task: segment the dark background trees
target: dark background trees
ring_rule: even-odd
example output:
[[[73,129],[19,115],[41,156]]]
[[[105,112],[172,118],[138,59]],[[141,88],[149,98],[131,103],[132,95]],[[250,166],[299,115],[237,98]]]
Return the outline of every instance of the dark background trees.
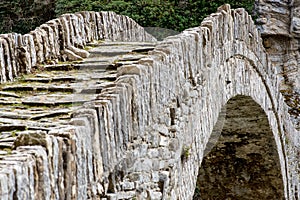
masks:
[[[55,17],[55,0],[0,0],[0,33],[16,32],[21,33],[26,33],[43,23],[50,19]]]
[[[254,4],[254,0],[178,0],[94,0],[0,0],[0,33],[15,32],[22,33],[26,33],[33,29],[39,25],[64,13],[71,13],[84,10],[105,11],[114,11],[119,14],[127,15],[135,20],[141,25],[147,27],[160,27],[180,31],[190,27],[198,26],[205,16],[216,11],[217,7],[225,3],[229,3],[233,8],[240,7],[244,7],[248,12],[252,13]]]

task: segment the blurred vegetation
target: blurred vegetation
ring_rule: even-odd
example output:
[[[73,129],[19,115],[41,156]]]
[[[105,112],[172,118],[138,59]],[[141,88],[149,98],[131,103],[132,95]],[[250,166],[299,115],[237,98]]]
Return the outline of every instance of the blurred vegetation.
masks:
[[[55,17],[55,0],[0,0],[0,33],[16,32],[21,33],[26,33],[45,22]]]
[[[223,4],[227,3],[231,4],[232,8],[243,7],[250,13],[252,13],[254,5],[254,0],[178,0],[94,0],[1,0],[0,5],[0,33],[13,32],[26,33],[43,23],[64,13],[71,13],[84,10],[103,11],[114,11],[119,14],[126,15],[132,18],[144,27],[160,27],[180,31],[190,27],[199,26],[204,17],[216,11],[217,7]]]

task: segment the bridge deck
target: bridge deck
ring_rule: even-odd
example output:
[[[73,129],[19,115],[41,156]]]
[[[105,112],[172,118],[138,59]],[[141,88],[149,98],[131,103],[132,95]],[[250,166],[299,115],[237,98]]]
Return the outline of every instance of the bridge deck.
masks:
[[[134,42],[112,42],[106,41],[99,44],[90,44],[90,56],[82,61],[68,62],[51,65],[40,66],[33,74],[24,75],[13,82],[0,85],[0,149],[0,154],[5,155],[13,153],[14,143],[18,135],[23,134],[41,133],[42,132],[47,133],[54,130],[70,128],[71,113],[76,110],[86,102],[91,101],[96,98],[103,88],[112,83],[117,78],[116,70],[125,63],[134,62],[145,56],[149,50],[154,48],[155,43],[143,42],[136,43]],[[1,164],[0,167],[7,167],[6,164]]]

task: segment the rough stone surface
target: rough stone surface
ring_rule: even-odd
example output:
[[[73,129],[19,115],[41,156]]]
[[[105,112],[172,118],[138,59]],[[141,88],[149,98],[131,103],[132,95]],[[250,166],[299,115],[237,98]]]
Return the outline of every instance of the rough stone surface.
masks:
[[[135,182],[125,181],[121,186],[124,191],[117,194],[106,194],[105,185],[108,176],[104,176],[104,167],[101,158],[102,149],[99,143],[100,132],[96,126],[98,124],[96,111],[89,108],[84,109],[83,103],[94,101],[102,90],[113,84],[117,76],[117,68],[123,65],[119,60],[136,61],[146,56],[145,54],[139,54],[132,52],[136,49],[140,49],[146,46],[154,48],[155,42],[103,42],[90,51],[90,57],[79,62],[55,65],[47,67],[47,71],[40,71],[36,74],[26,75],[14,82],[3,84],[1,88],[0,97],[3,101],[0,105],[0,129],[1,133],[0,148],[4,149],[1,154],[7,156],[3,161],[0,169],[4,169],[11,165],[19,170],[18,164],[22,161],[26,167],[30,164],[25,161],[31,161],[26,158],[22,159],[23,154],[27,156],[33,154],[34,159],[41,154],[47,155],[47,159],[32,166],[40,171],[28,171],[32,177],[38,176],[41,181],[40,186],[36,188],[34,180],[29,187],[24,189],[26,193],[14,194],[18,198],[35,199],[27,196],[29,192],[41,199],[87,199],[87,197],[94,199],[102,196],[124,198],[130,198],[134,196]],[[127,56],[121,52],[110,56],[101,57],[99,53],[107,49],[117,52],[126,50]],[[43,190],[42,184],[48,184],[51,183],[51,192]],[[147,159],[145,163],[150,171],[151,160]],[[15,179],[16,184],[25,184],[24,180]],[[147,148],[143,147],[143,155],[147,154]],[[2,183],[2,193],[7,185]],[[103,69],[103,60],[108,64]],[[90,189],[86,184],[95,184]],[[93,166],[97,166],[97,171],[93,172]],[[0,197],[6,199],[6,192]],[[92,154],[97,155],[97,159],[92,158]],[[82,187],[74,187],[78,182]],[[88,137],[87,133],[96,134]],[[10,163],[6,160],[19,161]],[[153,193],[155,198],[160,194]],[[43,172],[45,176],[39,177]],[[13,100],[18,102],[12,104]]]
[[[300,96],[300,77],[299,79],[300,69],[299,67],[300,63],[299,44],[300,30],[300,1],[297,0],[293,1],[277,0],[275,1],[263,0],[261,1],[256,1],[256,8],[258,16],[257,22],[259,31],[261,32],[264,46],[268,54],[274,68],[276,68],[280,77],[280,89],[290,107],[289,109],[293,122],[298,130],[300,128],[299,109],[296,107],[290,106],[296,103]]]
[[[31,46],[35,46],[36,63],[45,63],[58,59],[65,59],[62,51],[70,46],[80,48],[91,44],[88,59],[60,65],[49,63],[51,67],[40,68],[36,73],[19,78],[16,82],[1,85],[0,117],[2,131],[0,139],[0,199],[180,199],[185,200],[194,198],[196,182],[207,183],[217,182],[200,191],[218,188],[218,200],[225,192],[230,191],[230,198],[237,199],[246,194],[254,198],[282,199],[299,199],[299,152],[300,137],[289,111],[293,101],[286,102],[280,91],[282,80],[278,75],[280,71],[269,58],[259,33],[250,16],[242,9],[231,10],[226,4],[204,20],[199,27],[186,30],[178,35],[169,37],[158,44],[134,22],[127,17],[108,12],[85,12],[63,15],[32,32]],[[2,83],[11,80],[17,69],[28,69],[20,64],[26,62],[12,62],[11,46],[18,45],[10,37],[23,38],[19,35],[9,34],[0,39],[0,58]],[[264,193],[257,186],[257,179],[264,181]],[[105,38],[115,42],[95,41]],[[128,42],[116,42],[119,38]],[[55,37],[62,38],[57,44]],[[218,173],[211,171],[215,166]],[[242,100],[236,105],[234,100]],[[250,163],[257,167],[249,168]],[[22,117],[16,118],[18,112]],[[254,172],[255,177],[248,176]]]
[[[18,75],[31,72],[33,67],[43,64],[56,63],[60,60],[64,61],[68,60],[72,61],[88,57],[88,52],[82,48],[88,43],[95,42],[106,39],[113,41],[133,41],[137,42],[148,41],[155,41],[156,39],[150,35],[139,25],[127,16],[118,15],[113,12],[81,12],[73,14],[65,14],[56,19],[50,21],[44,24],[27,34],[21,35],[16,33],[4,34],[0,34],[0,64],[1,68],[0,79],[1,83],[11,81]]]

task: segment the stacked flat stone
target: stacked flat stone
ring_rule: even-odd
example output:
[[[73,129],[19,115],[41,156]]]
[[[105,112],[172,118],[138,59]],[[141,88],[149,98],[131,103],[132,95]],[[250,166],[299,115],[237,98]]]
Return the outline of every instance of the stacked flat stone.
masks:
[[[1,169],[0,189],[4,199],[12,199],[16,196],[21,199],[29,198],[44,199],[151,199],[155,200],[164,199],[192,199],[198,172],[205,150],[222,109],[231,98],[241,95],[249,97],[261,108],[267,117],[276,146],[285,199],[300,199],[298,158],[300,141],[299,132],[291,121],[287,106],[279,90],[280,80],[277,75],[277,69],[273,67],[262,44],[262,40],[250,16],[242,9],[231,10],[229,5],[225,5],[202,22],[201,26],[186,30],[181,34],[167,38],[144,57],[129,61],[114,62],[116,69],[116,79],[110,84],[103,88],[96,98],[84,104],[81,108],[77,108],[72,117],[72,128],[51,130],[46,134],[42,132],[18,136],[15,143],[16,149],[12,154],[3,156],[1,162],[9,167]]]
[[[80,12],[73,14],[65,14],[56,19],[49,21],[27,34],[23,35],[15,33],[4,34],[0,35],[0,79],[1,83],[14,80],[14,78],[23,73],[30,73],[32,67],[36,67],[37,65],[52,62],[80,59],[88,56],[88,52],[82,49],[87,43],[100,40],[107,39],[114,41],[156,41],[153,37],[144,31],[144,29],[127,16],[118,15],[113,12]]]
[[[104,176],[108,180],[104,194],[110,199],[136,198],[145,199],[192,199],[198,170],[203,157],[205,148],[222,108],[230,98],[240,95],[250,96],[263,110],[266,114],[275,140],[284,190],[282,195],[287,199],[292,199],[299,196],[299,170],[297,162],[299,151],[299,132],[291,121],[287,106],[279,90],[280,80],[277,75],[277,69],[272,66],[262,44],[262,40],[250,16],[242,9],[231,10],[227,5],[220,8],[218,12],[211,15],[203,21],[200,27],[189,29],[178,35],[167,38],[152,51],[149,57],[141,59],[135,64],[124,65],[118,68],[118,77],[114,85],[103,90],[91,108],[96,112],[98,124],[93,129],[99,131],[100,136],[96,143],[109,152],[102,151],[97,160]],[[188,156],[183,162],[181,158],[186,149]],[[84,111],[76,116],[84,116]]]
[[[102,146],[98,142],[103,143],[105,132],[99,132],[97,111],[90,108],[100,92],[114,83],[117,75],[116,66],[137,62],[141,57],[146,57],[145,53],[154,48],[155,42],[112,42],[102,41],[100,45],[92,43],[98,47],[89,50],[90,57],[79,62],[56,65],[46,65],[44,71],[40,71],[34,74],[26,75],[16,81],[2,85],[0,93],[0,149],[0,199],[85,199],[90,198],[95,199],[105,195],[107,180],[110,170],[116,164],[108,151],[118,151],[119,156],[123,155],[119,148],[124,149],[124,144],[119,141],[110,143],[115,149]],[[104,151],[107,156],[105,160],[99,159]],[[82,105],[85,101],[88,105]]]

